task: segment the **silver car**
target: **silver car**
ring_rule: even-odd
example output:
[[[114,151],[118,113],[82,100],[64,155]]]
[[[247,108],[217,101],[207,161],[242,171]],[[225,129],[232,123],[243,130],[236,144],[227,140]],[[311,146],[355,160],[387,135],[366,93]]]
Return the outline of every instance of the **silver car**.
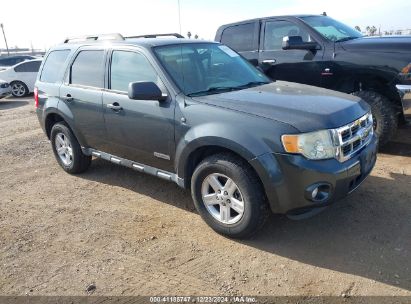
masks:
[[[0,80],[0,99],[5,97],[11,94],[11,88],[10,84],[2,80]]]

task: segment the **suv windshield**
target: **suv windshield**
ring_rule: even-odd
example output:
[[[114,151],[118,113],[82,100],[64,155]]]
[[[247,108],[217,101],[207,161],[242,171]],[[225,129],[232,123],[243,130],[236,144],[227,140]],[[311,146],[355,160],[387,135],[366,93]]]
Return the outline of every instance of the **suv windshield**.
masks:
[[[189,43],[183,44],[156,47],[154,51],[160,61],[179,88],[188,96],[197,96],[214,94],[236,90],[244,89],[250,87],[269,83],[270,81],[264,74],[255,68],[246,60],[226,46],[213,43]]]
[[[301,19],[316,30],[323,36],[328,39],[332,41],[337,42],[359,38],[363,36],[360,32],[344,24],[329,17],[325,16],[311,16],[307,17],[301,17]]]

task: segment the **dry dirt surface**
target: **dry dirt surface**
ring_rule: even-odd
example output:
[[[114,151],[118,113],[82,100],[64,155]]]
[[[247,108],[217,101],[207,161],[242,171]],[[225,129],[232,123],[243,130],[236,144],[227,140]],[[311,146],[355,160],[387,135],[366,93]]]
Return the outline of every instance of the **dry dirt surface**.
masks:
[[[85,174],[72,176],[61,170],[53,156],[50,144],[40,128],[31,98],[21,99],[9,98],[0,102],[0,295],[7,295],[198,295],[411,295],[411,127],[401,129],[396,139],[379,157],[376,167],[371,175],[355,193],[313,218],[301,221],[292,221],[283,216],[272,216],[263,230],[251,240],[243,241],[232,240],[216,234],[205,224],[194,210],[190,194],[171,183],[96,159]]]

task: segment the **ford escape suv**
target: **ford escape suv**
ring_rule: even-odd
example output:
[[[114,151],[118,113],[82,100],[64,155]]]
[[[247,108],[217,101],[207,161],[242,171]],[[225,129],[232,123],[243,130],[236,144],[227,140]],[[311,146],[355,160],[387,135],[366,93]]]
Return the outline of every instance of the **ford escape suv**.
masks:
[[[231,237],[247,237],[262,226],[270,211],[298,218],[314,214],[356,189],[371,171],[376,161],[377,139],[373,132],[373,123],[369,106],[357,97],[310,86],[279,81],[273,82],[236,52],[220,43],[188,40],[179,38],[159,39],[152,35],[147,38],[125,38],[118,34],[110,36],[98,36],[66,41],[48,52],[40,69],[35,90],[35,103],[40,124],[49,138],[57,161],[66,172],[76,174],[85,171],[90,165],[93,156],[171,181],[191,191],[195,206],[202,218],[216,231]]]

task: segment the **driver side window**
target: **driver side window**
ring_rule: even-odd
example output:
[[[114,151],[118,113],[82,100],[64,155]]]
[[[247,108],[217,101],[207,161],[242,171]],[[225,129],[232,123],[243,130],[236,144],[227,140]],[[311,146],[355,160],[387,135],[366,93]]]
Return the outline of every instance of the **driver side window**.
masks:
[[[156,72],[144,55],[130,51],[116,50],[112,53],[110,80],[110,86],[111,90],[123,92],[127,92],[128,90],[129,83],[142,81],[147,82],[155,82],[163,91],[163,85]]]
[[[310,42],[311,38],[309,34],[304,30],[297,25],[291,22],[287,21],[268,21],[265,26],[265,33],[264,38],[263,49],[267,51],[278,50],[282,50],[282,44],[284,36],[301,36],[303,42]]]

